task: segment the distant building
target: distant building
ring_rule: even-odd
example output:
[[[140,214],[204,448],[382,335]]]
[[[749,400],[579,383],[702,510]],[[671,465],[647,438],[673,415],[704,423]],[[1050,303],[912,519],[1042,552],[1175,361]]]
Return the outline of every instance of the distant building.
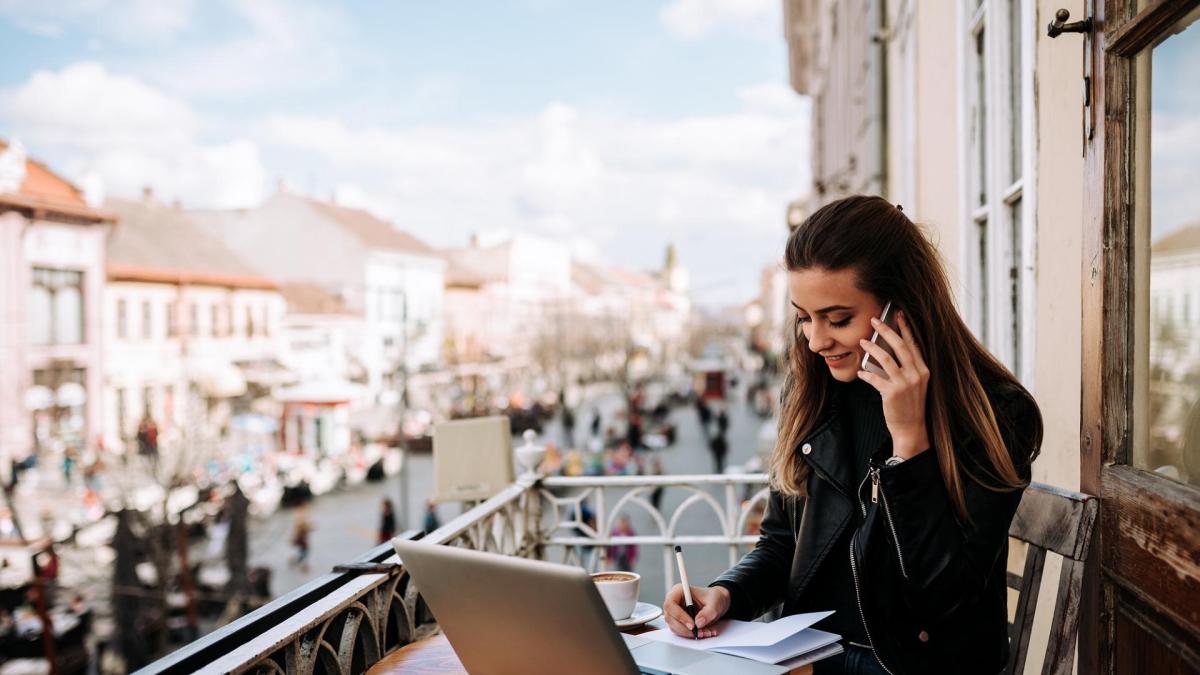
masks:
[[[571,333],[569,337],[573,343],[592,341],[600,348],[598,358],[607,363],[615,358],[624,358],[634,350],[642,361],[642,369],[658,370],[676,361],[687,340],[691,303],[687,294],[688,278],[687,271],[678,264],[673,246],[668,246],[663,269],[656,272],[645,272],[617,266],[597,265],[576,261],[572,263],[573,288],[566,324],[571,331],[586,333],[586,337]]]
[[[787,274],[780,264],[770,264],[761,271],[758,297],[754,300],[752,313],[757,320],[751,322],[752,339],[755,346],[766,358],[777,358],[782,355],[786,344],[786,331],[789,330],[790,304],[787,288]]]
[[[442,361],[444,279],[446,263],[431,247],[365,211],[317,200],[280,190],[257,209],[225,211],[192,211],[190,215],[247,261],[256,271],[283,284],[308,283],[337,298],[349,312],[361,313],[366,328],[359,355],[371,392],[378,395],[398,388],[403,360],[409,372],[437,365]]]
[[[569,251],[565,245],[532,235],[519,234],[489,243],[476,238],[470,246],[444,251],[447,261],[459,270],[454,305],[448,306],[447,322],[455,325],[460,333],[478,347],[475,351],[494,359],[531,359],[538,337],[551,328],[552,308],[568,301],[571,282],[571,263]],[[465,274],[472,278],[469,284],[462,283]]]
[[[104,290],[106,233],[115,216],[89,203],[82,191],[42,164],[29,158],[20,143],[0,141],[0,478],[6,478],[11,466],[35,453],[56,452],[72,447],[82,450],[103,428],[101,304]]]
[[[224,426],[235,412],[249,412],[251,400],[267,396],[271,388],[295,379],[277,360],[285,303],[274,282],[262,276],[176,207],[162,205],[148,191],[142,201],[110,200],[109,207],[121,217],[109,240],[104,322],[108,442],[116,444],[133,437],[141,419],[147,414],[164,434],[181,425],[202,426],[211,431]]]

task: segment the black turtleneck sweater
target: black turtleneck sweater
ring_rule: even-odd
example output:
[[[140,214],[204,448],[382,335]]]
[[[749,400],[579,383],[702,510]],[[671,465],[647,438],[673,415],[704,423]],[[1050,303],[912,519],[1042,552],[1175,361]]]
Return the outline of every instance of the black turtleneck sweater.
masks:
[[[849,383],[835,382],[833,388],[841,430],[841,438],[849,440],[845,448],[840,448],[839,459],[853,464],[853,483],[849,486],[854,506],[851,520],[806,587],[803,611],[818,611],[835,610],[834,615],[816,624],[817,628],[839,634],[845,639],[861,644],[868,644],[857,603],[849,558],[849,547],[853,532],[862,524],[862,514],[854,492],[867,474],[870,458],[890,437],[883,414],[880,394],[868,384],[859,379]]]

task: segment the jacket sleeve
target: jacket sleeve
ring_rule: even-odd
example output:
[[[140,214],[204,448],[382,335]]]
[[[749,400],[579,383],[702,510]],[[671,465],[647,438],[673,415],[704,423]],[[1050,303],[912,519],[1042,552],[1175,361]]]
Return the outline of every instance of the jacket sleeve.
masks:
[[[733,567],[709,585],[726,587],[731,595],[731,606],[724,617],[733,619],[752,620],[762,615],[784,597],[795,551],[795,536],[791,519],[803,506],[803,501],[794,497],[786,497],[772,489],[756,546]],[[791,498],[800,502],[793,507],[787,503]]]
[[[1008,530],[1023,493],[1021,489],[997,491],[977,482],[982,477],[986,481],[988,461],[982,446],[977,442],[966,442],[959,452],[964,496],[969,522],[960,522],[942,477],[936,453],[933,448],[901,464],[880,469],[880,485],[885,516],[892,525],[881,533],[895,548],[905,580],[905,595],[912,606],[935,620],[944,618],[961,604],[978,598],[991,577],[1002,552],[1006,550]],[[1040,417],[1035,404],[1025,395],[1009,405],[1006,417],[1014,423],[1000,422],[1002,437],[1023,482],[1030,479],[1029,461],[1038,450],[1034,445],[1040,437]]]

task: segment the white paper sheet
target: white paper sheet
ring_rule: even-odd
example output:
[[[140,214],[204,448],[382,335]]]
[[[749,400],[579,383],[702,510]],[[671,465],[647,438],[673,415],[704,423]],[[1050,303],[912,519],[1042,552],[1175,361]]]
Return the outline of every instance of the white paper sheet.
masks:
[[[775,664],[800,655],[805,654],[837,642],[841,636],[812,628],[802,630],[802,631],[771,645],[748,647],[726,647],[713,650],[719,652],[750,659],[769,664]]]
[[[833,614],[832,610],[787,616],[769,623],[731,620],[717,622],[718,636],[696,640],[676,635],[668,629],[661,629],[640,634],[640,637],[661,641],[692,649],[719,650],[728,648],[749,647],[764,647],[774,645],[805,630],[817,622]]]

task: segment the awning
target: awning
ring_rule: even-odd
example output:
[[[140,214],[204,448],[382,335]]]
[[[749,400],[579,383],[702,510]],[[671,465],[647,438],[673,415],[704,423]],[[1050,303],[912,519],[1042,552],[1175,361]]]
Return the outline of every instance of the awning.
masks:
[[[340,379],[303,382],[297,385],[277,388],[272,392],[272,396],[275,400],[285,403],[304,403],[327,404],[349,403],[364,398],[367,394],[367,387]]]
[[[238,361],[235,365],[241,370],[244,377],[247,382],[269,388],[284,385],[293,384],[298,381],[297,375],[272,357],[249,361]]]
[[[201,391],[207,398],[230,398],[240,396],[246,392],[247,388],[246,381],[241,370],[231,363],[222,361],[211,361],[206,363],[196,364],[189,368],[189,378]]]

